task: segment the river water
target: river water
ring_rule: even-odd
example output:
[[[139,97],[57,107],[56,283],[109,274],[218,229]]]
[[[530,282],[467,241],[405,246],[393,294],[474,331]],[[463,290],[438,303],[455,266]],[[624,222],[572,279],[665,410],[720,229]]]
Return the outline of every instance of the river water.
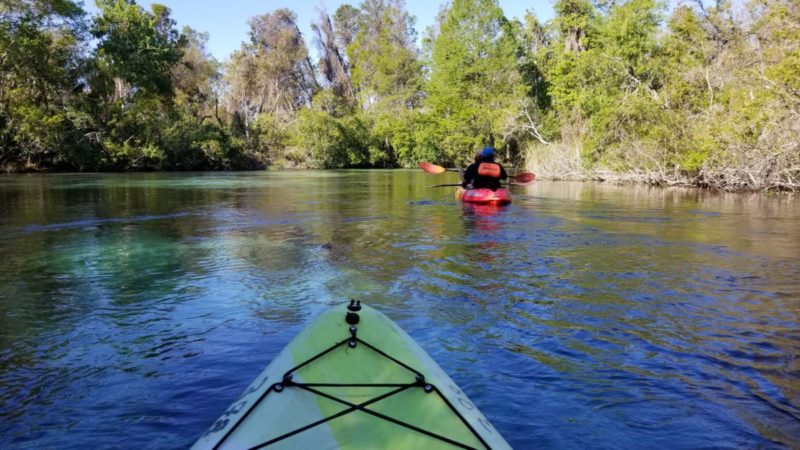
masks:
[[[481,209],[455,203],[451,188],[425,188],[431,184],[451,181],[452,173],[436,177],[412,171],[334,171],[186,174],[0,176],[0,449],[187,448],[227,407],[313,315],[350,298],[361,299],[395,319],[448,372],[515,448],[611,449],[634,448],[800,448],[800,202],[790,196],[717,194],[702,191],[546,181],[515,189],[510,207]]]

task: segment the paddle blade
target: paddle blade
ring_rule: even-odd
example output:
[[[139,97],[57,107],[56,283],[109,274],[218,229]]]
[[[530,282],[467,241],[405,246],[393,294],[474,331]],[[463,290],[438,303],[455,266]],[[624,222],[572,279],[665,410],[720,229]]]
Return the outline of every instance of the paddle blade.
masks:
[[[429,163],[425,162],[421,162],[419,166],[424,171],[430,174],[440,174],[446,171],[447,170],[443,167]]]
[[[531,173],[527,172],[529,173],[522,173],[512,177],[516,185],[517,184],[529,184],[533,182],[537,176],[533,173]]]

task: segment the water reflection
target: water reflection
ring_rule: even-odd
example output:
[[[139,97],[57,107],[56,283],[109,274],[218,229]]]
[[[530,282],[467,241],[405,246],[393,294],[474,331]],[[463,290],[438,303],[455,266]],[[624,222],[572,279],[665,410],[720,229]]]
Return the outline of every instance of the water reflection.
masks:
[[[425,189],[431,178],[413,171],[337,171],[292,173],[78,175],[0,177],[0,357],[0,448],[94,447],[183,448],[190,444],[315,313],[352,296],[373,304],[401,323],[446,369],[516,448],[641,448],[642,441],[653,447],[682,448],[800,447],[800,307],[800,241],[800,204],[788,196],[716,194],[697,190],[544,182],[516,190],[514,205],[498,208],[456,204],[450,191]]]

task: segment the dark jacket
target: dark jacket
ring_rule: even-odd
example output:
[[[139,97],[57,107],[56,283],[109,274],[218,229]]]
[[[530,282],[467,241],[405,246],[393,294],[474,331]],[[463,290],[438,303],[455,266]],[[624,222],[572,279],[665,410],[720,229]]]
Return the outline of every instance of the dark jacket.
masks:
[[[464,178],[462,184],[465,188],[471,184],[473,188],[487,188],[492,190],[496,190],[501,187],[500,181],[507,179],[507,175],[504,169],[500,164],[488,161],[477,162],[469,166],[464,174]]]

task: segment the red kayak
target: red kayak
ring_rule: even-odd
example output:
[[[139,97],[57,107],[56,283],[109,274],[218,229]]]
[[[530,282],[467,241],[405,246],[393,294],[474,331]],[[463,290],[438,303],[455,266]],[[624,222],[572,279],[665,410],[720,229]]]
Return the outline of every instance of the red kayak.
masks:
[[[501,188],[493,191],[493,190],[484,188],[474,189],[468,189],[458,188],[456,191],[456,199],[463,202],[468,203],[487,205],[505,205],[511,203],[511,194],[507,189]]]

